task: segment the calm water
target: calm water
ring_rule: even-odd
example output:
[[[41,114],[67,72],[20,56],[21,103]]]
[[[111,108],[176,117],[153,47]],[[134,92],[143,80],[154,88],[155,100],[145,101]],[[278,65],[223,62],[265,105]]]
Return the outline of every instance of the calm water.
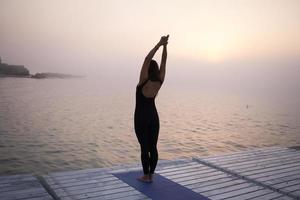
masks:
[[[50,171],[56,171],[110,166],[122,163],[134,163],[139,162],[139,146],[133,128],[133,118],[135,99],[135,84],[122,87],[108,87],[105,83],[84,79],[48,79],[42,80],[10,78],[0,78],[0,174],[33,173],[46,173]],[[161,126],[158,146],[160,159],[189,158],[193,156],[201,156],[224,153],[259,147],[278,146],[292,146],[300,144],[300,124],[299,99],[286,97],[274,98],[257,97],[260,95],[239,95],[231,93],[210,93],[199,90],[175,89],[165,84],[160,92],[156,100],[161,122]]]

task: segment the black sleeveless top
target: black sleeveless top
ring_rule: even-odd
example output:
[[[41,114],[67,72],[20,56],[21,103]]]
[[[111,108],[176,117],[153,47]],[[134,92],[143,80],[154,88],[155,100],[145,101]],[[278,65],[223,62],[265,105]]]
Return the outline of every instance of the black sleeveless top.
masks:
[[[155,103],[155,99],[156,95],[153,97],[145,97],[142,91],[143,86],[147,83],[149,79],[146,79],[141,85],[137,85],[136,90],[136,102],[135,113],[137,114],[139,113],[144,115],[147,114],[157,114]],[[159,81],[162,85],[162,81],[160,80]]]

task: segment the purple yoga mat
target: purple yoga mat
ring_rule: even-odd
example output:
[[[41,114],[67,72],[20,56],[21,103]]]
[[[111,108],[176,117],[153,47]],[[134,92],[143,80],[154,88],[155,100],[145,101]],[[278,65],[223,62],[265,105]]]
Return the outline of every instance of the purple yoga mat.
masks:
[[[154,174],[154,178],[152,183],[145,183],[138,180],[137,181],[137,177],[139,177],[143,175],[143,171],[131,171],[133,172],[118,173],[112,174],[132,187],[139,191],[153,200],[166,200],[170,199],[175,200],[208,200],[210,199],[185,187],[162,176],[158,174]]]

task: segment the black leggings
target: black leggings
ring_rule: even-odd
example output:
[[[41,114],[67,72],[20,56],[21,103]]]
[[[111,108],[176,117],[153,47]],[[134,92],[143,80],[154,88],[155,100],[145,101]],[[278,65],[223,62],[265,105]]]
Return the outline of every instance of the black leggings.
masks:
[[[153,117],[151,118],[153,119],[148,119],[148,120],[142,117],[141,118],[136,116],[135,119],[135,129],[136,135],[140,144],[141,150],[141,158],[143,169],[143,171],[145,175],[150,173],[153,174],[155,170],[157,164],[158,158],[157,143],[159,132],[159,120],[157,115]]]

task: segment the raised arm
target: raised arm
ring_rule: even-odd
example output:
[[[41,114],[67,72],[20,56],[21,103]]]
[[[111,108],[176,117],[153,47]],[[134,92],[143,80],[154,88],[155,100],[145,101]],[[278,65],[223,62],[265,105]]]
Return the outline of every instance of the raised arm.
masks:
[[[164,46],[163,44],[163,49],[161,61],[160,68],[160,79],[163,83],[165,77],[166,69],[167,52],[167,44],[165,44]]]
[[[141,69],[139,83],[140,84],[145,81],[148,77],[148,70],[150,63],[156,52],[159,48],[161,46],[159,43],[155,45],[155,46],[148,54],[145,58]]]
[[[151,61],[157,51],[161,45],[163,45],[167,43],[167,37],[169,36],[162,36],[160,40],[155,46],[148,54],[145,58],[141,69],[139,83],[140,84],[148,78],[148,69]]]

